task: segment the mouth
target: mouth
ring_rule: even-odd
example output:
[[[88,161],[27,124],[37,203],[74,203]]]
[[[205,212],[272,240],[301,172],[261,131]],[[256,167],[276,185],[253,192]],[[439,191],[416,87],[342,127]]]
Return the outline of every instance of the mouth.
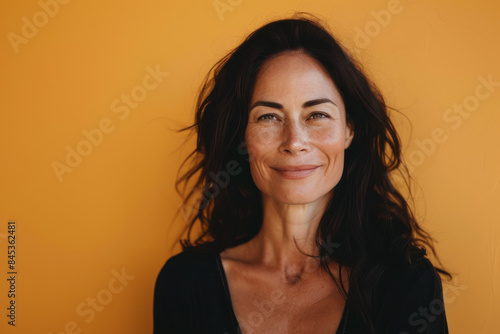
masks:
[[[293,166],[271,167],[286,178],[293,179],[297,179],[304,178],[313,174],[320,166],[318,165],[300,165],[298,166]]]

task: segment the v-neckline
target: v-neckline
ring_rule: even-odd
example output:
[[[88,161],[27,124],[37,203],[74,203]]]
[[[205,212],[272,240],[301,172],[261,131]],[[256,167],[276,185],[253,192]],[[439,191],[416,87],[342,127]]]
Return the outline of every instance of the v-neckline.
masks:
[[[235,334],[241,334],[241,330],[235,314],[230,295],[226,274],[223,266],[221,257],[220,256],[220,252],[216,252],[216,260],[226,297],[230,310],[231,314],[231,318],[233,325],[233,329]],[[344,307],[344,308],[340,323],[337,329],[333,334],[345,334],[349,312],[348,297]]]

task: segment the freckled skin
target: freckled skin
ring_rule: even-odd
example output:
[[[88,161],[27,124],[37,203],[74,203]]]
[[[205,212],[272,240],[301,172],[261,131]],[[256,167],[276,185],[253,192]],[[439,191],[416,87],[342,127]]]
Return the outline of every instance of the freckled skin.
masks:
[[[249,117],[245,137],[253,180],[262,193],[262,226],[256,236],[246,243],[224,250],[221,255],[235,314],[240,324],[249,320],[255,310],[255,301],[267,300],[272,291],[280,291],[287,302],[276,306],[269,318],[264,318],[257,331],[261,333],[330,333],[339,326],[345,302],[338,288],[327,273],[320,269],[319,262],[299,252],[298,247],[307,253],[319,255],[315,238],[316,232],[330,195],[342,176],[345,149],[351,144],[354,133],[346,123],[345,108],[341,97],[333,82],[320,64],[304,53],[294,52],[280,55],[267,61],[259,71],[249,107]],[[311,165],[307,171],[292,171],[290,166]],[[349,271],[344,268],[344,285],[348,288]],[[338,267],[336,263],[330,262],[331,270],[335,275]]]
[[[248,124],[245,135],[250,161],[251,174],[255,183],[262,193],[264,200],[268,199],[285,204],[325,203],[342,175],[344,160],[344,150],[348,148],[354,135],[352,128],[346,124],[345,106],[340,94],[324,68],[314,59],[304,53],[294,52],[275,57],[265,63],[258,74],[250,106],[259,101],[279,103],[283,108],[258,105],[250,110]],[[286,166],[306,165],[320,166],[311,175],[298,179],[290,179],[283,176],[276,168]],[[303,103],[318,99],[330,99],[334,104],[327,102],[304,108]]]

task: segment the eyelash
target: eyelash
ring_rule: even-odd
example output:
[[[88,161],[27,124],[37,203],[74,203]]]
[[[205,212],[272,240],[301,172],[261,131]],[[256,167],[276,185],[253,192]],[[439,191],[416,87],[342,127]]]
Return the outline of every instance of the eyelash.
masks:
[[[317,116],[315,115],[323,116],[325,117],[319,117],[322,118],[330,118],[330,115],[326,114],[327,113],[316,112],[310,115],[312,116],[309,117]]]
[[[258,122],[260,120],[269,120],[268,116],[269,117],[276,117],[276,115],[272,114],[264,114],[257,118]]]
[[[309,118],[314,119],[331,118],[331,116],[325,113],[317,112],[313,112],[309,117]],[[271,119],[267,117],[273,117],[278,118],[276,114],[272,114],[270,113],[268,114],[264,114],[257,118],[258,121],[262,120],[266,121],[267,120],[271,120]],[[315,118],[315,116],[320,116],[322,117]]]

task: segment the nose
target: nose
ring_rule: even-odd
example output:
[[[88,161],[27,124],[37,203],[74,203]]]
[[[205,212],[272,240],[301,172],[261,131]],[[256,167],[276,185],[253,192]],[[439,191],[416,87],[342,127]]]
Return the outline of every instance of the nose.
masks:
[[[307,130],[303,128],[299,122],[286,122],[282,131],[282,142],[280,146],[280,151],[284,153],[291,154],[298,154],[302,152],[307,152],[309,149],[308,137]]]

